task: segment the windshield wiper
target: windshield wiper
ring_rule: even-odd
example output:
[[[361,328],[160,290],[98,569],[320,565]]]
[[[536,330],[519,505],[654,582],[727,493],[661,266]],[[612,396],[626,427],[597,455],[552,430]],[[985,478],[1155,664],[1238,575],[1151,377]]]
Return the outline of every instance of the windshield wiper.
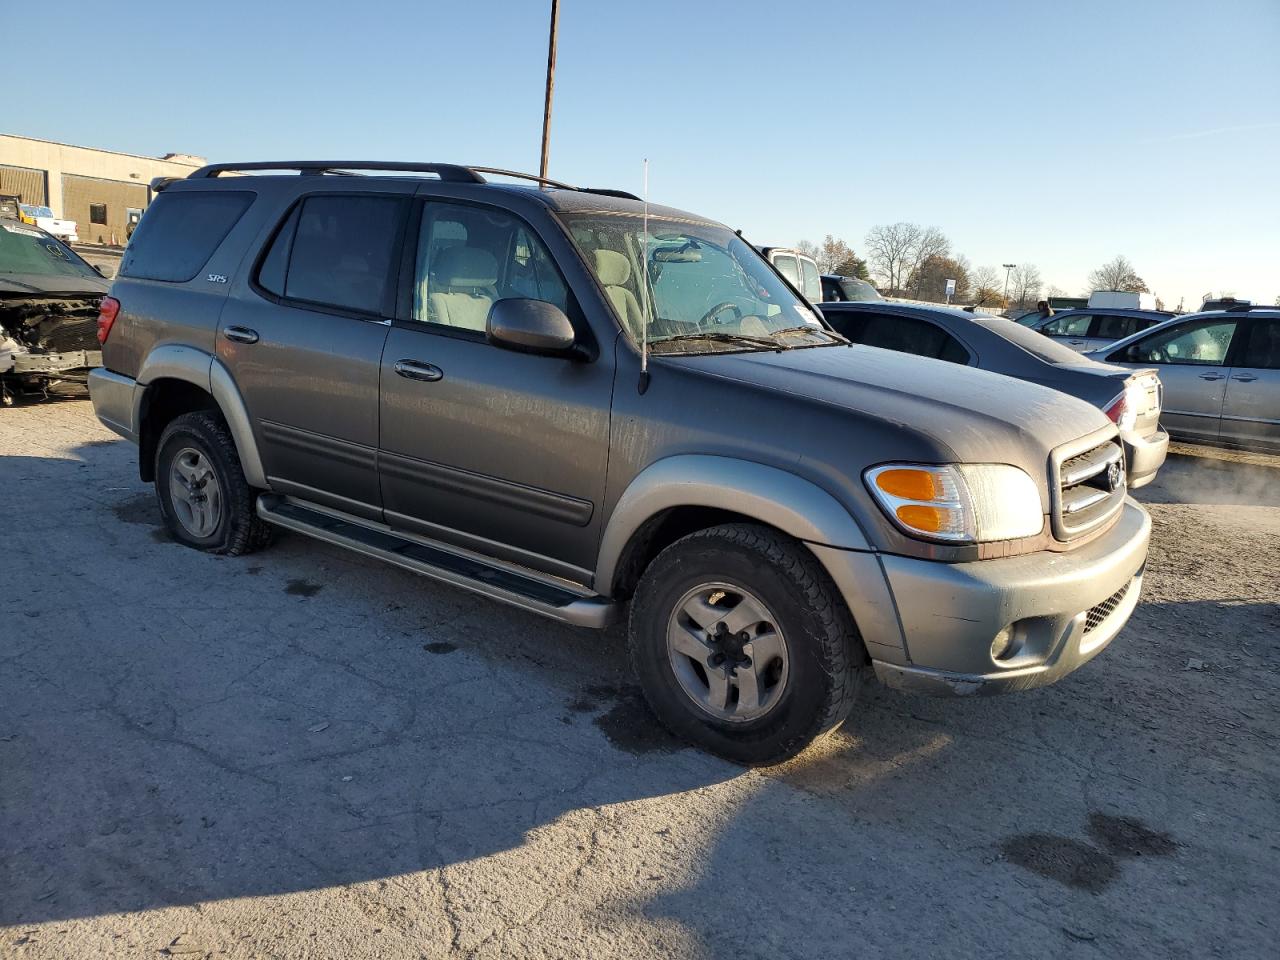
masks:
[[[836,332],[808,324],[796,326],[782,329],[771,332],[770,336],[775,337],[786,334],[809,333],[816,333],[821,334],[836,342],[843,343],[849,342],[846,338]]]
[[[772,339],[718,331],[703,332],[667,336],[648,340],[651,346],[659,344],[694,341],[707,341],[731,343],[745,343],[771,350],[788,349]]]

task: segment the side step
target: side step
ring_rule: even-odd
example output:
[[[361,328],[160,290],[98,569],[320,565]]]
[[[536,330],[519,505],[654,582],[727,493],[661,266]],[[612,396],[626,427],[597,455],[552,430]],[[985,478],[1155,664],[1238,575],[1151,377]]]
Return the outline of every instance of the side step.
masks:
[[[563,581],[488,561],[472,553],[391,530],[387,526],[272,494],[264,494],[257,500],[257,514],[266,522],[373,557],[409,570],[565,623],[601,629],[618,620],[618,604],[585,591],[577,592]]]

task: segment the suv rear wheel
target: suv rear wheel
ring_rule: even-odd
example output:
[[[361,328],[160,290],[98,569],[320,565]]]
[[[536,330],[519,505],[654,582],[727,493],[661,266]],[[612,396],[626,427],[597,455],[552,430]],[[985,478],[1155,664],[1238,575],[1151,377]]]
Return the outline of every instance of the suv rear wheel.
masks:
[[[255,494],[245,479],[234,443],[224,423],[213,414],[198,411],[178,416],[166,426],[157,445],[155,480],[157,496],[166,527],[176,540],[191,547],[215,554],[240,555],[267,546],[274,529],[256,516]]]
[[[851,618],[827,574],[802,545],[767,528],[734,523],[696,532],[667,547],[648,567],[632,600],[629,637],[632,663],[651,708],[672,731],[696,745],[731,760],[748,764],[769,764],[788,759],[846,719],[860,683],[861,645]]]

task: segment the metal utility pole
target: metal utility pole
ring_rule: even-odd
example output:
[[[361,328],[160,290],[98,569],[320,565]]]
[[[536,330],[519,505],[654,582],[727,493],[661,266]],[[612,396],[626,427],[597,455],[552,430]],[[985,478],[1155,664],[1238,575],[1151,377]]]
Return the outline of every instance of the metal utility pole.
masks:
[[[541,147],[540,177],[546,178],[548,174],[549,140],[554,84],[558,27],[558,14],[559,0],[551,0],[551,19],[550,26],[543,127]]]
[[[1005,264],[1001,265],[1006,269],[1006,275],[1003,297],[1007,309],[1008,306],[1008,288],[1010,272],[1018,265],[1015,264]]]

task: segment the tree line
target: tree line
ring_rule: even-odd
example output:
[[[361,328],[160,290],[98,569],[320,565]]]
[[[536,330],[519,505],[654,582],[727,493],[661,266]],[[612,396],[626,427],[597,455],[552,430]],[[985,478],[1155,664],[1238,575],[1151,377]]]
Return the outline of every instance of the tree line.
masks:
[[[953,252],[951,241],[939,228],[906,222],[873,226],[864,239],[864,257],[860,257],[845,241],[828,234],[820,245],[803,239],[795,248],[815,259],[822,273],[857,277],[874,283],[883,295],[945,303],[947,279],[956,281],[952,302],[1000,309],[1033,307],[1040,299],[1067,295],[1062,289],[1046,283],[1036,264],[1019,264],[1009,270],[991,265],[974,265],[965,255]],[[1149,292],[1148,287],[1127,258],[1120,254],[1090,273],[1084,297],[1094,290],[1117,290],[1129,292]]]

